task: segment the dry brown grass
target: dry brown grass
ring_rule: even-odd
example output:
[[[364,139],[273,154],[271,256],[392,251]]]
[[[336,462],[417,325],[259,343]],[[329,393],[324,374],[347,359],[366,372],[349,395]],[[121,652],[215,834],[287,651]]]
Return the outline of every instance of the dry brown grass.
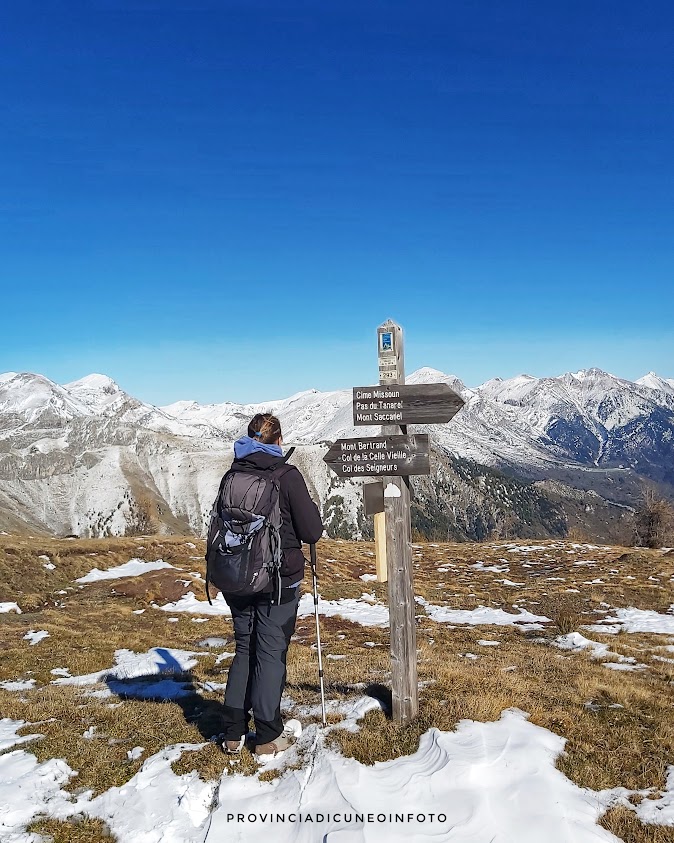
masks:
[[[609,644],[611,651],[648,665],[645,670],[627,673],[612,672],[585,654],[573,654],[548,646],[553,637],[601,619],[612,607],[631,606],[663,612],[674,602],[674,556],[655,551],[536,542],[537,551],[512,553],[508,544],[461,545],[439,544],[414,547],[415,592],[433,604],[465,609],[485,605],[516,613],[515,605],[554,620],[547,630],[525,633],[509,627],[450,627],[432,621],[419,609],[417,623],[421,716],[408,728],[400,729],[380,712],[370,712],[360,732],[332,731],[330,740],[365,764],[416,751],[420,735],[432,726],[451,731],[461,719],[496,720],[505,708],[515,707],[528,712],[532,721],[567,738],[566,754],[559,759],[558,767],[577,784],[595,789],[623,786],[633,789],[664,786],[666,767],[674,762],[674,721],[671,697],[674,663],[653,659],[674,654],[664,649],[674,638],[660,635],[585,635]],[[187,677],[195,692],[180,703],[91,698],[84,688],[52,685],[52,668],[64,667],[76,676],[111,667],[117,648],[143,652],[156,645],[199,651],[198,642],[209,635],[232,640],[230,621],[214,617],[198,625],[190,615],[170,615],[151,606],[175,600],[191,589],[203,600],[203,584],[190,573],[203,571],[203,542],[164,537],[76,541],[0,537],[0,600],[18,601],[25,614],[0,614],[1,680],[36,679],[37,688],[19,693],[0,690],[1,715],[41,724],[28,730],[46,735],[29,746],[39,759],[62,756],[78,774],[68,787],[102,790],[130,779],[148,756],[174,742],[201,744],[220,731],[219,706],[222,694],[203,689],[201,682],[225,682],[228,662],[215,665],[215,652],[207,651]],[[356,625],[337,617],[321,619],[328,699],[355,699],[363,693],[363,684],[391,687],[387,630]],[[386,601],[387,585],[359,580],[361,574],[374,573],[373,544],[323,541],[319,547],[320,589],[323,598],[358,597],[366,591]],[[288,657],[288,695],[296,706],[312,706],[316,713],[303,722],[319,722],[314,620],[301,617]],[[184,754],[173,766],[179,774],[195,769],[208,781],[226,772],[255,773],[257,765],[247,749],[234,761],[210,743]],[[73,581],[94,567],[107,568],[134,558],[168,560],[177,569],[79,587]],[[642,826],[629,811],[614,809],[603,823],[625,841],[665,843],[670,832]],[[103,826],[45,821],[42,827],[58,841],[98,840],[106,840]],[[22,637],[29,630],[47,629],[49,637],[32,647]],[[130,762],[126,753],[138,744],[146,749],[141,759]],[[47,555],[57,569],[48,572],[37,557]],[[480,646],[479,639],[499,640],[499,646]],[[88,727],[95,726],[94,740],[82,738]]]
[[[599,824],[626,843],[674,843],[674,828],[662,826],[646,825],[642,824],[633,812],[623,806],[610,809],[601,819]]]
[[[104,823],[99,820],[81,817],[78,817],[65,821],[50,819],[40,819],[32,823],[29,827],[29,831],[42,836],[46,840],[50,840],[54,843],[111,843],[114,838]]]
[[[50,539],[0,535],[0,601],[17,601],[24,611],[35,611],[60,603],[59,589],[79,590],[75,580],[95,567],[108,568],[135,558],[151,561],[161,558],[168,563],[184,566],[195,564],[199,566],[187,570],[202,570],[204,542],[196,539],[191,542],[196,548],[186,548],[186,539],[175,537],[145,537],[96,540],[80,539]],[[39,556],[47,556],[55,568],[47,570]],[[199,556],[197,560],[190,560],[190,555]]]

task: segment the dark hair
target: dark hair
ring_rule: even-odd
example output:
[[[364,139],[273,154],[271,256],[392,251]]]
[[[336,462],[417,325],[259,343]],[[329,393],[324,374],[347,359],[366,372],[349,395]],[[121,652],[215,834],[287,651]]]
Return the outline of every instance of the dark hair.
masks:
[[[257,440],[265,444],[274,444],[282,436],[280,420],[271,413],[258,413],[253,417],[248,426],[248,436]]]

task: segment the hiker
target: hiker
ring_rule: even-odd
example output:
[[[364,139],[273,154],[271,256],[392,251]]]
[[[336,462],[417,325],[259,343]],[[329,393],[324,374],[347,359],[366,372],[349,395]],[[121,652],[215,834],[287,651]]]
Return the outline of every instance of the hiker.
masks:
[[[282,433],[279,419],[270,413],[256,414],[248,425],[247,434],[234,443],[235,458],[229,471],[223,479],[217,501],[226,523],[227,517],[248,518],[248,542],[266,506],[270,513],[267,518],[272,546],[280,533],[280,547],[277,551],[278,570],[269,575],[265,568],[251,577],[255,583],[264,582],[264,587],[254,593],[236,594],[227,591],[229,581],[239,584],[241,580],[221,579],[223,596],[231,610],[236,646],[236,651],[229,670],[224,703],[224,750],[229,753],[238,753],[243,749],[251,710],[255,721],[255,756],[264,761],[288,749],[291,736],[284,728],[280,710],[280,702],[286,679],[286,654],[295,626],[305,562],[301,543],[316,544],[324,531],[318,508],[309,495],[304,479],[297,467],[288,465],[281,449]],[[241,540],[225,529],[227,546],[223,557],[231,557],[235,566],[240,566],[238,548],[231,546]],[[275,533],[273,509],[275,501],[279,530]],[[214,562],[212,580],[218,588],[217,568]],[[277,484],[278,493],[270,491],[272,477]],[[267,553],[270,537],[261,536]]]

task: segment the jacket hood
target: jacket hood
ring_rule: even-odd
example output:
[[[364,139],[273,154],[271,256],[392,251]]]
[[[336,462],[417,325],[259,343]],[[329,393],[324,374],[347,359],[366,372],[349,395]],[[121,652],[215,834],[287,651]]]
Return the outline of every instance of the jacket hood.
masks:
[[[243,436],[234,443],[234,448],[235,458],[238,460],[244,459],[249,456],[256,453],[261,453],[276,457],[282,457],[283,453],[281,447],[277,445],[263,443],[258,440],[248,436]]]

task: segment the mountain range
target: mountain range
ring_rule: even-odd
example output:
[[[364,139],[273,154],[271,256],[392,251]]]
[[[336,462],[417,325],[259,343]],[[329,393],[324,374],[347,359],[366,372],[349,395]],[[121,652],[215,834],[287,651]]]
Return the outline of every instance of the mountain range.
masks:
[[[89,536],[154,531],[201,533],[221,475],[231,460],[232,444],[255,412],[270,410],[282,419],[285,445],[297,445],[292,461],[302,469],[312,493],[320,500],[328,530],[335,536],[368,536],[372,527],[362,513],[360,483],[336,478],[322,461],[327,444],[341,437],[376,435],[378,429],[352,426],[351,390],[302,392],[285,399],[252,404],[223,403],[206,405],[184,400],[160,408],[131,397],[107,376],[94,374],[62,386],[36,373],[0,374],[0,529]],[[446,382],[467,402],[450,424],[424,426],[431,435],[433,455],[431,476],[414,479],[414,526],[420,536],[477,540],[489,536],[539,536],[577,534],[597,539],[620,540],[628,535],[631,514],[645,481],[657,485],[664,494],[674,498],[674,381],[652,373],[632,382],[594,368],[543,379],[525,375],[469,388],[456,377],[426,367],[411,374],[407,383]]]

